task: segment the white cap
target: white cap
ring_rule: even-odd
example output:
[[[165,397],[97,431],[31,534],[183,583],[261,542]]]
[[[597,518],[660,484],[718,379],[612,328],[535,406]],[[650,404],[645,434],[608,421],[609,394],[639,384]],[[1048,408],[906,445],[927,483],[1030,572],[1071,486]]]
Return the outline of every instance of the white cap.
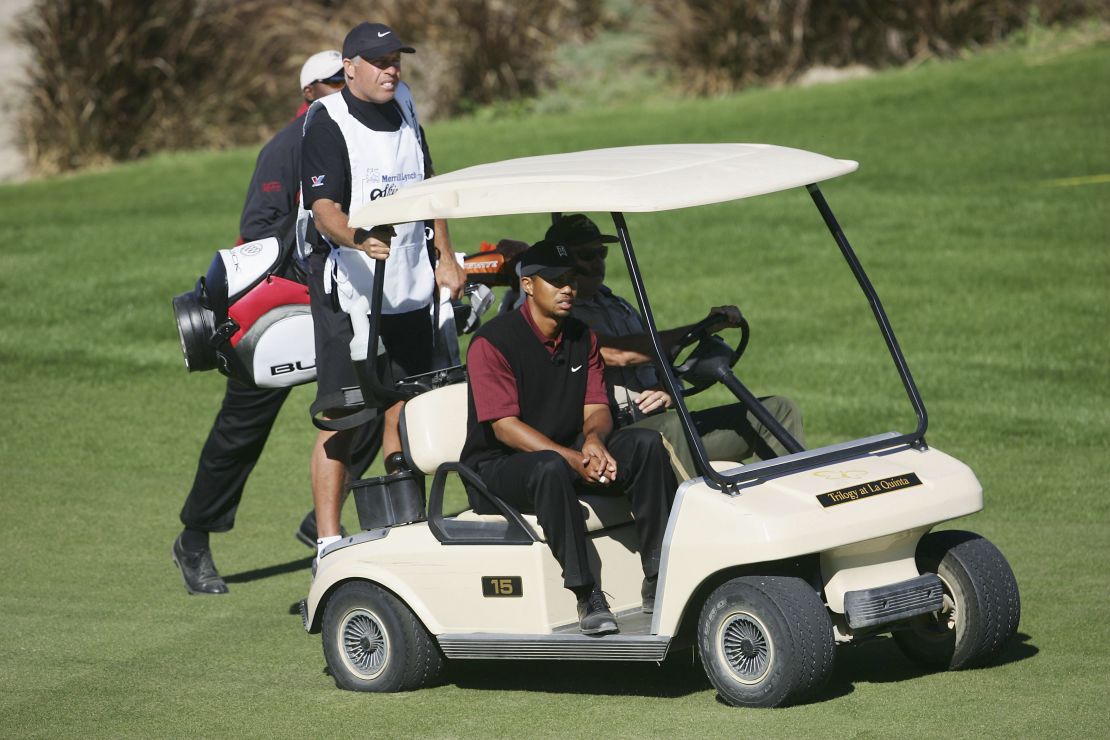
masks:
[[[301,69],[300,76],[300,84],[301,90],[316,81],[332,77],[340,73],[343,69],[343,59],[341,53],[337,50],[327,50],[315,54],[307,59]]]

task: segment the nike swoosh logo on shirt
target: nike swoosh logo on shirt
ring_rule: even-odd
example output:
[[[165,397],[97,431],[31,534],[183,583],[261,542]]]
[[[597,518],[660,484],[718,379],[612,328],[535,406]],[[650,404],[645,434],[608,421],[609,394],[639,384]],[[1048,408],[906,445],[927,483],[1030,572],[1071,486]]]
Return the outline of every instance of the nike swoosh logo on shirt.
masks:
[[[571,368],[571,373],[576,372],[582,368],[584,366],[580,365],[579,366]]]

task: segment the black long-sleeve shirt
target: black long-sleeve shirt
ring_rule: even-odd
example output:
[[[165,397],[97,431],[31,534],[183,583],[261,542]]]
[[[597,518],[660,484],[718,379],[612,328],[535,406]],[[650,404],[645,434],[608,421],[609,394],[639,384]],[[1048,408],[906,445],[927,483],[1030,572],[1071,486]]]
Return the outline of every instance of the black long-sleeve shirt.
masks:
[[[274,235],[274,227],[297,208],[300,178],[301,145],[304,114],[300,114],[280,131],[260,150],[248,189],[240,221],[240,236],[243,241],[252,241]]]

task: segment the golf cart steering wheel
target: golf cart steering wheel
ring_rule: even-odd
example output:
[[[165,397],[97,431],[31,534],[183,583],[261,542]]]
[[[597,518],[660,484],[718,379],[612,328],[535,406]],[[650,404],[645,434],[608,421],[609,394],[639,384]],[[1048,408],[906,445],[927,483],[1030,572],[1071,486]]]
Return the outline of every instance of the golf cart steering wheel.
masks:
[[[739,360],[746,348],[749,340],[749,324],[742,315],[737,326],[742,334],[736,346],[732,347],[718,336],[709,333],[709,328],[722,321],[722,314],[711,313],[689,328],[685,334],[676,341],[671,350],[672,364],[690,345],[698,345],[680,365],[672,365],[677,377],[687,385],[681,391],[684,397],[692,396],[708,388],[720,380],[722,373],[728,372]]]

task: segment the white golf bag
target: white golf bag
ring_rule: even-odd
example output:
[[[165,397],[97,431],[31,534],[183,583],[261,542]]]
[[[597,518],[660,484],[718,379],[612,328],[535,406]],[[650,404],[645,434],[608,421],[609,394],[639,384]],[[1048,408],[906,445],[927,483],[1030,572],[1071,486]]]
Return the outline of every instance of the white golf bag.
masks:
[[[194,290],[173,298],[173,308],[187,371],[194,372],[214,369],[249,386],[277,388],[312,382],[316,379],[314,335],[307,287],[302,270],[290,256],[290,245],[285,245],[274,236],[218,251],[205,275],[199,278]],[[474,331],[493,300],[490,288],[481,284],[468,282],[462,301],[453,301],[441,292],[440,303],[435,312],[442,341],[437,342],[436,365],[443,368],[460,363],[456,336]]]
[[[190,372],[217,369],[223,374],[252,386],[274,388],[291,386],[314,381],[316,377],[314,340],[308,290],[302,275],[276,236],[218,251],[205,276],[200,277],[194,290],[173,298],[173,306],[186,366]]]

